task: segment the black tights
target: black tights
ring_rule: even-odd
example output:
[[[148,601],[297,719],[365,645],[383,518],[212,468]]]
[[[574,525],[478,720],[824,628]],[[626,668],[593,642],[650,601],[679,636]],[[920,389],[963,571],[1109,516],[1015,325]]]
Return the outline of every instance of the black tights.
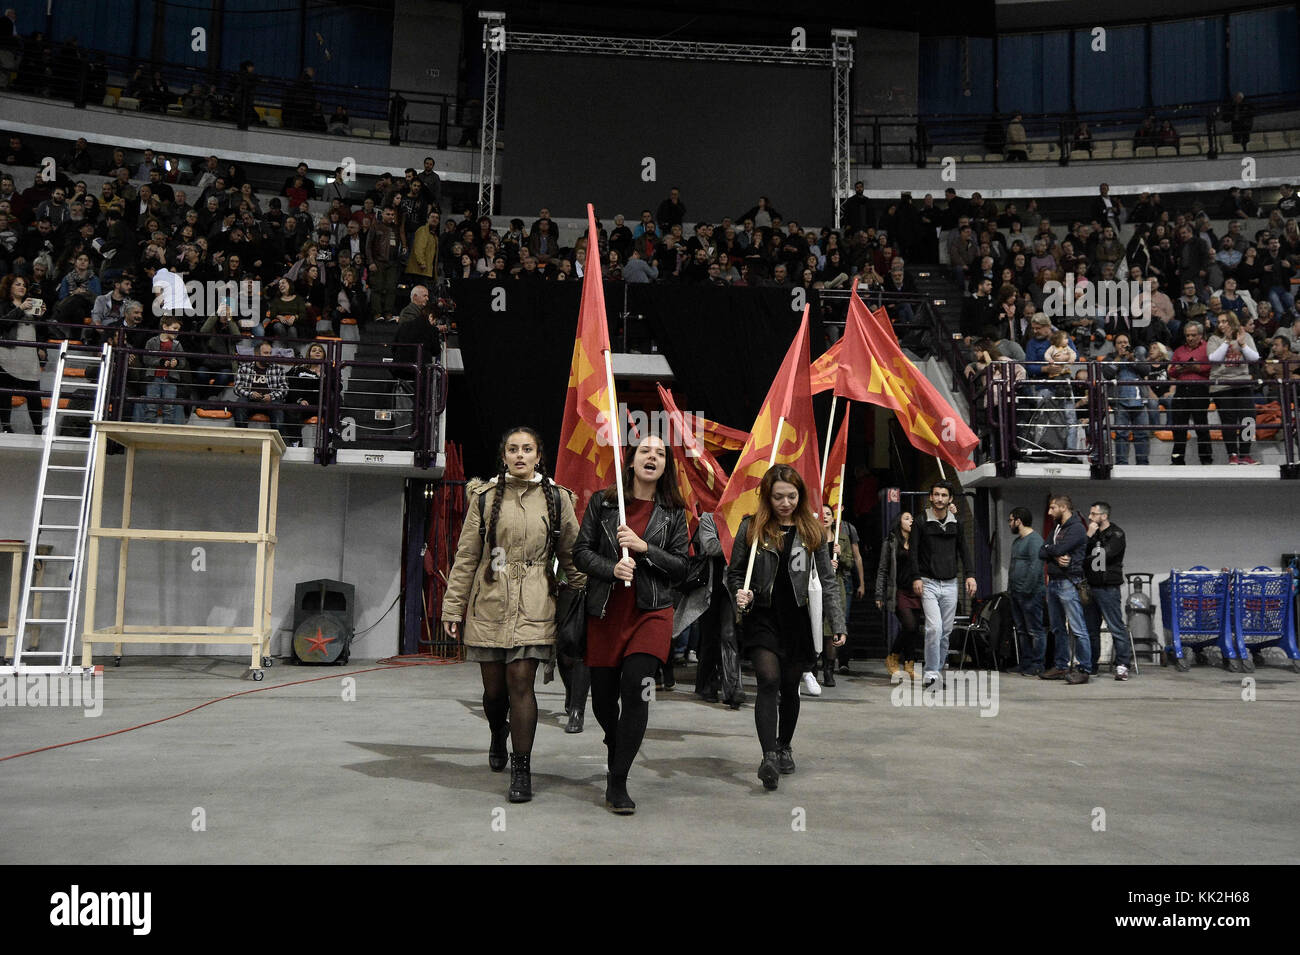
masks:
[[[0,388],[22,391],[38,391],[40,386],[39,380],[28,380],[16,378],[0,369]],[[32,422],[34,433],[39,436],[42,430],[42,409],[40,396],[26,395],[28,413]],[[6,427],[10,426],[12,407],[12,396],[7,393],[0,396],[0,426]]]
[[[496,733],[509,717],[513,753],[521,755],[530,754],[535,734],[538,716],[537,703],[534,691],[535,674],[539,661],[535,659],[525,659],[509,663],[480,663],[484,689],[483,705],[491,730]]]
[[[914,660],[920,629],[924,624],[919,611],[908,607],[897,606],[895,611],[899,626],[899,630],[894,647],[894,653],[903,661]]]
[[[590,671],[582,658],[572,658],[562,655],[558,661],[558,667],[565,690],[565,713],[572,714],[575,710],[581,713],[585,713],[591,681]]]
[[[605,734],[604,741],[609,752],[608,767],[610,775],[617,778],[626,778],[641,744],[648,724],[649,700],[653,693],[655,672],[661,664],[656,657],[643,653],[634,653],[625,657],[620,667],[590,667],[592,709]]]
[[[802,668],[788,659],[784,662],[772,651],[756,647],[750,654],[758,684],[755,705],[755,722],[760,743],[765,754],[790,744],[797,724],[800,709],[799,686],[802,676]]]

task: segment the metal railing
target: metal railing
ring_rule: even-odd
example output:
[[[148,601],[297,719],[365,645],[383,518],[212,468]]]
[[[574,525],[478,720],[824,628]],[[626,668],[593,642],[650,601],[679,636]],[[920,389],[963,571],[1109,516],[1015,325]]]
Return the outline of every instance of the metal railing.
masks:
[[[981,435],[982,459],[995,463],[999,476],[1014,477],[1018,461],[1087,462],[1094,477],[1107,478],[1117,462],[1116,441],[1128,442],[1130,435],[1136,437],[1135,459],[1143,447],[1151,448],[1157,432],[1173,432],[1172,438],[1186,450],[1190,437],[1195,434],[1198,454],[1204,458],[1211,450],[1211,431],[1217,431],[1229,449],[1244,441],[1279,447],[1281,473],[1284,478],[1300,478],[1300,433],[1297,429],[1297,409],[1300,398],[1300,358],[1276,361],[1277,377],[1242,380],[1180,380],[1163,377],[1173,368],[1208,364],[1200,362],[1141,362],[1079,361],[1070,376],[1029,375],[1030,368],[1039,369],[1044,363],[998,361],[984,368],[984,390],[971,416]],[[1238,418],[1221,403],[1216,407],[1221,423],[1210,423],[1209,412],[1217,394],[1208,388],[1221,385],[1248,389],[1249,406]],[[1278,402],[1279,420],[1261,426],[1258,419],[1260,397]],[[1121,408],[1119,388],[1134,387],[1139,391],[1125,400],[1141,401],[1141,407]],[[1121,368],[1131,368],[1138,377],[1118,379]],[[1196,386],[1191,395],[1177,393],[1180,386]],[[1017,379],[1016,368],[1024,368],[1027,377]],[[1122,464],[1129,459],[1125,449]]]
[[[1148,118],[1153,118],[1157,127],[1168,119],[1176,134],[1173,142],[1160,142],[1158,127],[1149,139],[1135,145],[1173,145],[1181,155],[1187,138],[1203,135],[1209,139],[1205,158],[1216,159],[1222,147],[1221,137],[1232,134],[1232,123],[1221,100],[1123,110],[1021,114],[1029,145],[1044,142],[1057,146],[1058,155],[1052,158],[1066,166],[1075,148],[1091,152],[1096,141],[1134,137]],[[989,114],[856,114],[852,125],[855,160],[880,168],[887,164],[910,163],[922,168],[936,150],[961,149],[982,154],[1005,153],[1006,127],[1014,113]],[[1300,98],[1293,95],[1251,99],[1253,136],[1264,131],[1269,118],[1300,111]],[[1087,123],[1091,141],[1076,146],[1076,132],[1081,123]],[[1268,129],[1296,128],[1292,121]]]
[[[290,121],[281,128],[326,134],[333,109],[344,106],[354,126],[387,126],[389,143],[395,146],[407,141],[447,149],[450,127],[476,128],[476,113],[451,95],[409,90],[311,82],[310,86],[295,80],[130,57],[110,51],[79,48],[76,58],[57,56],[35,68],[26,68],[21,60],[10,91],[70,102],[78,108],[101,103],[108,89],[114,86],[140,100],[140,110],[167,114],[169,105],[181,107],[180,114],[189,120],[233,124],[242,130],[263,121],[257,110],[291,112]],[[154,95],[147,87],[138,91],[130,85],[138,67],[147,84],[157,70],[168,88],[165,95]]]
[[[277,400],[245,400],[235,390],[239,366],[264,360],[252,351],[239,351],[234,354],[181,348],[156,350],[133,346],[123,326],[63,325],[40,323],[44,341],[4,341],[4,346],[41,351],[58,345],[65,334],[69,341],[108,341],[113,347],[106,416],[110,420],[151,420],[183,424],[199,411],[229,412],[236,421],[254,420],[277,426],[290,444],[302,441],[313,449],[314,460],[323,466],[336,462],[339,450],[354,441],[361,413],[373,413],[378,421],[398,422],[386,428],[368,427],[365,442],[378,448],[412,451],[414,464],[425,469],[435,465],[440,441],[439,423],[447,401],[447,378],[442,360],[426,361],[423,345],[389,345],[393,357],[378,361],[351,358],[359,343],[332,339],[289,340],[217,335],[202,335],[205,344],[210,339],[234,340],[241,345],[270,342],[276,350],[264,362],[288,369],[318,365],[320,373],[314,392],[292,388]],[[52,396],[43,389],[0,388],[0,401],[12,404],[12,398],[21,397],[30,405]],[[167,377],[159,380],[149,359],[183,359],[186,367],[162,368]],[[324,359],[308,358],[291,346],[305,347],[315,344],[324,347]],[[176,387],[173,393],[150,393],[150,385],[159,381]],[[99,345],[73,344],[71,348],[97,350]],[[137,342],[142,330],[130,329]],[[198,337],[182,331],[180,339]]]

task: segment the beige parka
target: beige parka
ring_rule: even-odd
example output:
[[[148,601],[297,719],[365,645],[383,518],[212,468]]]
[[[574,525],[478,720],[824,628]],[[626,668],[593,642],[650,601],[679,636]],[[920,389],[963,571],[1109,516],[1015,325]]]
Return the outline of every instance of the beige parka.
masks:
[[[443,602],[441,617],[444,622],[464,622],[463,639],[467,646],[509,648],[518,646],[555,644],[555,599],[550,595],[546,569],[549,529],[546,500],[541,474],[527,480],[508,475],[496,529],[497,548],[495,581],[487,581],[487,572],[494,556],[487,549],[486,525],[490,523],[495,497],[501,491],[496,477],[487,482],[472,479],[467,485],[467,512]],[[585,587],[585,576],[573,565],[572,552],[579,530],[572,491],[554,484],[561,531],[555,554],[564,578],[574,586]],[[484,495],[480,524],[479,496]]]

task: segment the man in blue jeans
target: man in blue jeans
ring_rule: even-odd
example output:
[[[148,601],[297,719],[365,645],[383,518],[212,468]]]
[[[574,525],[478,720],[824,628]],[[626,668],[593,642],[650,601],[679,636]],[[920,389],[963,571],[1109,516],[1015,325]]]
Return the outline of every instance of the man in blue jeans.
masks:
[[[1039,555],[1044,542],[1042,538],[1032,527],[1032,515],[1026,507],[1016,507],[1009,514],[1010,531],[1016,536],[1012,543],[1008,588],[1010,596],[1014,623],[1021,647],[1021,662],[1018,672],[1025,676],[1037,676],[1043,672],[1046,643],[1046,634],[1043,624],[1043,606],[1045,594],[1044,561]]]
[[[925,655],[923,687],[928,688],[941,680],[958,603],[958,563],[963,568],[967,596],[974,597],[976,589],[973,565],[966,546],[964,528],[955,515],[952,485],[945,481],[933,483],[929,496],[929,505],[915,519],[913,533],[918,577],[913,586],[915,596],[921,599],[925,615]]]
[[[1086,532],[1080,517],[1073,512],[1072,500],[1067,495],[1056,495],[1051,500],[1048,512],[1056,523],[1051,540],[1040,548],[1040,556],[1046,561],[1049,618],[1055,638],[1055,666],[1040,675],[1041,679],[1062,680],[1071,685],[1088,683],[1092,662],[1088,630],[1078,591],[1078,583],[1084,579],[1084,555],[1087,542]],[[1071,669],[1070,635],[1074,635],[1079,669]]]
[[[1100,624],[1104,616],[1114,647],[1115,675],[1116,681],[1128,681],[1132,652],[1131,638],[1123,617],[1121,590],[1124,578],[1123,563],[1126,547],[1125,531],[1110,521],[1110,504],[1100,501],[1091,505],[1087,533],[1087,553],[1085,573],[1094,599],[1083,608],[1095,657],[1100,655]],[[1092,673],[1097,672],[1095,661]]]

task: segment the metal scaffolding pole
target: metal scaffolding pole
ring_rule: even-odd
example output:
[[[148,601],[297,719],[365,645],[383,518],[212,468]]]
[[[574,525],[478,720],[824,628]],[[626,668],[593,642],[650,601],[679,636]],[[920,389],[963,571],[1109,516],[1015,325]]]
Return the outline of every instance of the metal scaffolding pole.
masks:
[[[504,13],[496,11],[479,11],[479,18],[483,20],[483,44],[485,60],[482,122],[479,167],[478,216],[490,216],[493,212],[495,194],[498,123],[498,109],[500,94],[500,68],[506,42]]]
[[[837,231],[841,228],[841,203],[852,193],[851,172],[851,144],[850,140],[851,122],[850,85],[854,54],[854,41],[857,35],[857,30],[833,29],[834,110],[833,202],[834,206],[834,224]]]

